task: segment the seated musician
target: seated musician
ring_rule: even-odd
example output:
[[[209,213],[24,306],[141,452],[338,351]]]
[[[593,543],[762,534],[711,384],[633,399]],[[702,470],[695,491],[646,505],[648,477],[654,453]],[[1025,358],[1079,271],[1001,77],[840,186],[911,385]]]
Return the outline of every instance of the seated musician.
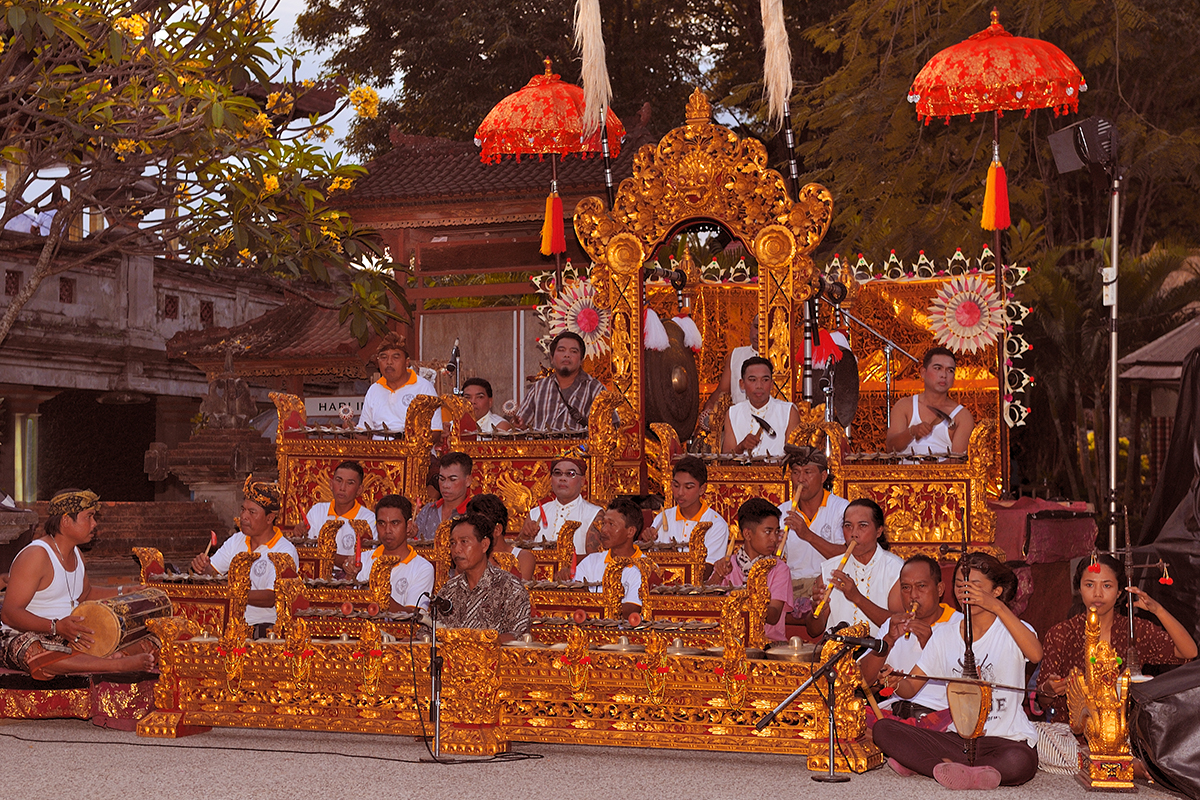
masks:
[[[310,539],[317,539],[324,524],[331,521],[343,520],[335,536],[336,545],[335,566],[352,572],[348,564],[358,550],[358,533],[351,524],[352,519],[365,522],[370,530],[367,538],[374,538],[376,517],[372,512],[358,502],[365,474],[361,464],[355,461],[344,461],[335,468],[330,479],[330,488],[333,500],[314,504],[307,513],[305,521],[298,526],[298,532],[305,532]]]
[[[767,358],[753,356],[742,363],[740,385],[747,399],[730,407],[725,420],[722,448],[722,452],[755,456],[783,456],[788,434],[799,424],[799,412],[794,404],[771,396],[773,366]]]
[[[946,347],[934,347],[925,353],[920,373],[924,386],[921,394],[899,400],[893,408],[886,443],[889,450],[906,455],[965,455],[975,422],[968,410],[948,396],[955,380],[956,356]]]
[[[408,407],[414,398],[420,395],[437,396],[436,387],[409,366],[409,356],[406,338],[393,332],[383,339],[374,358],[381,376],[366,392],[358,427],[370,430],[386,429],[390,431],[404,432]],[[440,409],[434,413],[431,425],[435,444],[440,440],[442,425]]]
[[[760,558],[774,558],[781,542],[780,509],[763,498],[751,498],[743,503],[738,510],[737,520],[743,543],[729,558],[722,558],[715,564],[710,582],[739,588],[745,585],[751,569]],[[788,641],[785,629],[785,614],[792,609],[793,594],[788,566],[782,559],[776,558],[775,564],[768,573],[766,581],[770,592],[770,601],[765,614],[765,637],[772,642]]]
[[[532,552],[513,545],[508,542],[505,535],[509,518],[509,512],[502,499],[495,494],[479,494],[467,501],[466,514],[477,514],[487,518],[493,525],[493,556],[498,553],[504,553],[512,555],[516,562],[515,575],[523,580],[532,580],[536,560]]]
[[[250,586],[244,620],[253,627],[256,639],[265,636],[267,628],[276,622],[275,596],[274,587],[276,575],[275,567],[268,554],[273,552],[286,553],[291,556],[295,564],[300,564],[296,549],[275,524],[281,508],[281,497],[277,483],[255,482],[251,474],[246,479],[240,517],[240,531],[231,535],[211,557],[201,553],[192,560],[191,567],[195,573],[213,575],[227,573],[234,556],[239,553],[258,553],[259,557],[253,562],[250,571]]]
[[[944,590],[941,568],[937,560],[925,555],[915,555],[905,561],[900,574],[901,599],[905,610],[892,615],[880,628],[880,637],[889,644],[886,656],[872,653],[860,659],[863,676],[869,684],[878,680],[891,689],[915,666],[934,630],[944,625],[956,626],[963,615],[941,601]],[[913,698],[905,699],[893,695],[879,703],[885,719],[896,719],[911,725],[932,730],[945,730],[951,722],[944,687],[927,682]],[[873,711],[867,710],[867,727],[873,727],[876,722]]]
[[[1023,691],[1012,687],[1024,687],[1026,662],[1039,662],[1043,650],[1032,627],[1017,618],[1007,605],[1016,594],[1017,582],[1013,572],[987,553],[971,552],[960,558],[954,573],[954,589],[959,605],[971,613],[974,661],[984,679],[994,682],[991,707],[978,712],[987,714],[982,737],[975,740],[975,765],[969,765],[966,745],[953,726],[945,732],[927,730],[888,719],[878,720],[872,729],[874,742],[888,756],[891,767],[903,776],[922,774],[953,790],[987,789],[1024,784],[1036,774],[1038,765],[1037,732],[1023,711]],[[931,635],[910,677],[899,682],[897,695],[912,700],[931,677],[963,677],[966,654],[964,621],[956,625],[941,625]]]
[[[712,564],[724,557],[728,546],[729,530],[726,521],[703,501],[707,490],[708,477],[707,468],[703,460],[694,456],[686,456],[675,463],[672,480],[672,493],[677,505],[661,512],[655,517],[651,527],[643,532],[642,540],[648,542],[658,541],[664,543],[681,542],[686,544],[690,541],[694,528],[701,523],[708,522],[711,526],[705,536],[705,544],[707,551],[706,563]]]
[[[478,377],[472,377],[462,383],[462,397],[471,404],[471,416],[480,432],[488,434],[498,431],[507,431],[512,430],[512,425],[503,417],[493,412],[493,390],[489,381]]]
[[[1129,648],[1129,622],[1127,614],[1117,613],[1126,609],[1126,590],[1136,596],[1135,608],[1140,608],[1157,617],[1159,624],[1137,617],[1133,620],[1138,655],[1144,664],[1177,664],[1197,657],[1197,646],[1187,630],[1159,603],[1141,590],[1129,585],[1122,562],[1107,554],[1098,554],[1094,565],[1084,558],[1075,573],[1075,584],[1085,608],[1095,609],[1100,622],[1101,638],[1111,644],[1117,653],[1123,657]],[[1046,635],[1037,686],[1039,703],[1043,709],[1054,709],[1056,722],[1067,722],[1066,693],[1066,677],[1073,667],[1084,670],[1085,648],[1084,634],[1087,617],[1086,611],[1051,627]]]
[[[572,331],[562,331],[550,343],[551,366],[554,373],[537,381],[523,399],[516,416],[517,427],[545,431],[586,432],[588,425],[588,417],[593,401],[604,389],[603,384],[583,370],[583,361],[586,354],[586,346],[582,337]]]
[[[459,452],[452,452],[442,455],[438,460],[438,473],[437,480],[440,497],[422,507],[415,519],[418,541],[429,542],[433,541],[439,524],[455,516],[466,513],[467,496],[473,484],[473,461],[467,454]]]
[[[552,460],[550,467],[550,484],[552,496],[530,509],[529,516],[521,529],[521,540],[535,542],[555,542],[559,531],[565,522],[577,521],[581,524],[573,536],[576,554],[583,555],[597,548],[598,524],[602,519],[602,508],[583,498],[582,491],[587,481],[587,461],[582,457],[569,453]],[[589,532],[597,529],[590,538]]]
[[[881,544],[886,544],[884,515],[878,504],[868,499],[858,499],[849,503],[844,513],[843,534],[847,548],[842,555],[823,561],[821,583],[814,589],[813,602],[817,607],[828,591],[829,598],[819,617],[809,614],[804,621],[810,635],[816,636],[842,622],[852,625],[862,622],[868,623],[871,637],[878,637],[880,627],[893,611],[901,610],[898,581],[903,560],[886,550]]]
[[[824,452],[817,448],[788,446],[784,464],[792,487],[792,499],[783,503],[780,507],[786,533],[785,555],[790,572],[798,617],[811,609],[810,595],[821,577],[822,562],[844,552],[846,545],[842,531],[844,511],[849,501],[831,493],[833,481]]]
[[[599,593],[607,565],[615,558],[627,557],[637,559],[644,555],[635,543],[644,526],[644,518],[641,507],[630,497],[620,496],[611,501],[604,512],[599,537],[602,551],[590,554],[578,562],[573,575],[560,573],[559,578],[587,582],[595,585],[589,587],[590,591]],[[631,614],[641,612],[642,605],[639,594],[642,583],[642,573],[637,567],[631,566],[622,570],[621,579],[623,594],[619,617],[627,620]]]
[[[153,668],[155,655],[147,651],[153,640],[144,639],[107,657],[98,657],[75,651],[75,647],[90,648],[95,633],[73,610],[80,602],[122,595],[129,589],[136,591],[139,587],[99,588],[88,579],[79,546],[91,541],[97,525],[98,496],[91,492],[67,489],[55,494],[49,504],[49,515],[45,523],[46,535],[33,541],[19,552],[11,565],[6,593],[0,613],[0,664],[5,668],[28,673],[38,681],[73,673],[142,672]]]
[[[439,600],[448,600],[452,607],[439,622],[451,627],[498,630],[501,641],[508,641],[531,631],[531,605],[527,591],[518,578],[496,566],[490,559],[493,543],[494,527],[491,521],[481,515],[469,514],[456,520],[451,531],[450,544],[451,557],[456,574],[447,581],[438,595]]]
[[[698,424],[705,431],[711,430],[711,416],[723,395],[730,395],[732,405],[746,400],[746,396],[740,385],[740,381],[733,379],[734,375],[741,376],[741,366],[747,359],[758,355],[756,347],[759,336],[759,324],[757,312],[750,317],[743,341],[747,343],[733,348],[718,383],[717,387],[708,398],[700,414]]]
[[[376,506],[375,516],[380,546],[371,551],[362,554],[362,564],[357,576],[357,581],[364,582],[369,580],[374,559],[381,556],[398,556],[401,560],[391,571],[391,590],[389,611],[412,611],[416,607],[428,609],[428,595],[433,589],[435,574],[433,565],[417,553],[408,543],[408,537],[415,527],[412,521],[412,503],[406,498],[395,493],[381,497]]]

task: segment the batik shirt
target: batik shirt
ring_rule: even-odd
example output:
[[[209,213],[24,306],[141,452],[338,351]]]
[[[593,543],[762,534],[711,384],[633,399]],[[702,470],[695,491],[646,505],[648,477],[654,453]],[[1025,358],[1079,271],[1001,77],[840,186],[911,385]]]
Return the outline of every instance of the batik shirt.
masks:
[[[528,593],[519,579],[511,574],[502,570],[489,561],[481,578],[473,590],[469,586],[465,574],[459,574],[449,579],[437,596],[452,601],[452,611],[444,618],[437,621],[449,627],[496,630],[501,634],[521,635],[531,630],[531,607]]]
[[[536,430],[569,431],[586,431],[587,419],[593,402],[598,394],[606,388],[602,383],[586,373],[581,371],[572,385],[560,391],[555,377],[551,375],[537,381],[524,399],[517,414],[527,425]],[[582,422],[575,421],[563,398],[581,416]]]

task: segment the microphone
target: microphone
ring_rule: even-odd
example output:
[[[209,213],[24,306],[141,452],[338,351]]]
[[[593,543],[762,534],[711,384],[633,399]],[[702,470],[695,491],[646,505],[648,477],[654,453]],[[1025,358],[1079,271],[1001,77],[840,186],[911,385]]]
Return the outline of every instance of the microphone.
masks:
[[[881,639],[870,637],[855,637],[843,635],[836,632],[846,625],[841,625],[826,634],[825,638],[834,640],[842,643],[864,648],[871,650],[880,655],[886,655],[889,649],[888,643]]]
[[[459,337],[455,338],[449,361],[445,368],[447,372],[451,372],[452,373],[457,371],[457,364],[460,358]]]
[[[453,604],[450,599],[438,596],[426,592],[421,595],[430,599],[430,613],[436,616],[446,616],[453,612]]]

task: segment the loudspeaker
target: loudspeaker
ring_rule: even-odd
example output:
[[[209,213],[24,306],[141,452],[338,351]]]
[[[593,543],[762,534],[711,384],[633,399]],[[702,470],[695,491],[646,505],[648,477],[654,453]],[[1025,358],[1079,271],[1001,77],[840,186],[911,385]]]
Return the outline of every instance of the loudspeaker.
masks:
[[[1116,162],[1117,136],[1115,127],[1110,121],[1097,117],[1091,117],[1082,121],[1050,134],[1048,139],[1059,173],[1068,173],[1087,166],[1108,168]]]
[[[1144,761],[1151,776],[1164,787],[1200,799],[1200,662],[1190,662],[1146,683],[1136,684],[1131,688],[1128,727],[1133,753]]]

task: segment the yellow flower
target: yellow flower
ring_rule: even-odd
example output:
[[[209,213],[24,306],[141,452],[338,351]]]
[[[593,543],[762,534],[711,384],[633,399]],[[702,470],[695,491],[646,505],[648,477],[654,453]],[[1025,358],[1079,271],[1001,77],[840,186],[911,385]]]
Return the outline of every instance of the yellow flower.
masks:
[[[305,132],[304,136],[306,140],[310,140],[314,138],[318,139],[323,142],[327,140],[333,133],[333,128],[328,125],[319,125]]]
[[[242,261],[247,262],[251,262],[253,259],[252,253],[246,247],[237,252]]]
[[[131,15],[116,19],[113,23],[113,28],[118,31],[127,35],[134,39],[142,39],[145,35],[148,25],[146,18],[142,15]]]
[[[306,89],[312,89],[315,85],[315,81],[311,79],[305,79],[301,81],[301,86]]]
[[[119,139],[112,147],[113,151],[117,154],[118,160],[124,161],[125,156],[137,150],[139,146],[136,141],[129,139]]]
[[[250,132],[263,135],[268,134],[272,127],[272,124],[268,116],[263,112],[259,112],[256,117],[246,122],[243,126]]]
[[[353,186],[355,182],[354,179],[339,176],[334,178],[329,187],[331,193],[342,191],[349,191]]]
[[[290,93],[282,92],[273,92],[268,94],[266,107],[267,111],[280,114],[288,114],[292,111],[294,98]]]
[[[342,253],[342,246],[339,235],[325,226],[321,226],[320,230],[323,235],[330,239],[335,252]]]
[[[366,86],[358,86],[349,93],[349,99],[357,114],[360,118],[373,119],[378,116],[379,96],[374,90]]]
[[[6,46],[4,41],[0,39],[0,53],[1,55],[4,51]]]
[[[260,196],[266,196],[275,193],[279,188],[279,181],[277,176],[273,175],[266,175],[263,179],[263,189]]]

